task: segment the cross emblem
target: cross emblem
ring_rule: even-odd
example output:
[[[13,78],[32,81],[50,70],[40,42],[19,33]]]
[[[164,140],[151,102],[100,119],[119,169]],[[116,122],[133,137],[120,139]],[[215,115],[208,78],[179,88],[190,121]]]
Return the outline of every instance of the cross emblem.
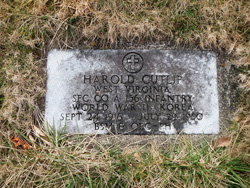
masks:
[[[128,62],[130,66],[130,70],[135,70],[136,68],[136,64],[140,63],[139,62],[139,58],[135,57],[135,55],[131,55],[130,58],[127,59],[127,64]]]
[[[131,53],[126,54],[123,59],[122,62],[122,64],[125,70],[130,73],[136,73],[140,71],[142,69],[143,65],[143,59],[141,55],[137,53],[133,52],[129,52]]]

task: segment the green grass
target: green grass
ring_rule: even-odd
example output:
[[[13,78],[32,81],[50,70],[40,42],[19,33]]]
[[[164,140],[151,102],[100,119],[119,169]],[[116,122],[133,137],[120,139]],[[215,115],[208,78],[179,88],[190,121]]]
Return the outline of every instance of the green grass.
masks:
[[[45,146],[41,140],[36,150],[32,150],[28,153],[20,149],[16,151],[12,149],[1,153],[2,159],[1,164],[6,166],[12,170],[7,173],[15,173],[10,176],[6,173],[5,182],[0,186],[15,186],[19,187],[25,185],[30,187],[39,186],[46,187],[50,186],[75,187],[83,186],[92,187],[155,187],[217,187],[217,185],[228,187],[249,187],[250,164],[239,158],[232,158],[228,156],[228,149],[222,148],[215,150],[211,150],[211,146],[202,140],[200,145],[194,147],[190,140],[178,145],[172,145],[172,149],[158,148],[155,144],[151,143],[142,146],[127,152],[121,145],[106,145],[93,141],[94,142],[83,141],[89,136],[83,135],[79,135],[75,137],[59,137],[55,139],[58,141],[50,146]],[[24,179],[23,183],[17,180]],[[10,148],[10,143],[5,147]],[[12,181],[6,181],[9,177]],[[93,139],[90,135],[89,139]],[[53,134],[50,139],[53,139]]]

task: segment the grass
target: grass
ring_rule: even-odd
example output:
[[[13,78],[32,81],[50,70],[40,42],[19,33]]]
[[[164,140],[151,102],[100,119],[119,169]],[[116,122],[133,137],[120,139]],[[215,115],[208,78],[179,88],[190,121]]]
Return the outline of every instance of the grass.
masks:
[[[199,147],[195,147],[189,142],[184,142],[179,145],[172,144],[171,149],[167,150],[160,148],[154,143],[149,143],[141,147],[137,146],[123,149],[122,145],[104,145],[98,142],[90,136],[82,135],[78,135],[78,137],[70,137],[61,136],[57,139],[57,143],[47,147],[42,144],[34,151],[32,150],[28,153],[24,151],[11,149],[10,143],[6,145],[6,149],[2,154],[9,157],[3,157],[1,163],[4,169],[2,177],[5,181],[2,184],[3,187],[13,186],[22,187],[22,186],[35,187],[39,186],[44,187],[78,187],[82,186],[91,187],[159,187],[218,187],[216,185],[232,187],[249,187],[250,183],[249,178],[250,164],[239,158],[230,158],[228,155],[228,149],[223,148],[216,150],[211,150],[210,144],[200,144]],[[168,142],[171,143],[171,138]]]
[[[31,187],[79,187],[83,186],[90,187],[173,187],[218,187],[249,187],[250,183],[249,179],[250,165],[243,157],[230,157],[231,151],[233,147],[212,150],[210,145],[206,139],[200,140],[200,144],[195,146],[191,141],[182,136],[180,144],[173,143],[169,137],[168,142],[169,146],[159,148],[157,144],[153,142],[141,146],[125,147],[116,137],[116,142],[112,141],[106,145],[97,141],[96,136],[78,135],[77,136],[59,135],[52,129],[51,135],[48,133],[51,145],[47,145],[40,137],[36,137],[36,150],[32,149],[28,152],[21,149],[15,150],[13,149],[9,140],[4,138],[5,142],[2,146],[1,155],[2,159],[1,161],[2,169],[0,173],[2,187],[22,187],[26,186]],[[15,127],[11,126],[21,136],[26,137],[18,130]],[[112,136],[107,139],[113,139]]]
[[[90,1],[62,0],[39,0],[19,1],[1,0],[0,5],[0,133],[0,154],[1,158],[0,187],[148,187],[250,187],[250,124],[250,108],[250,80],[249,75],[250,63],[250,6],[248,0],[211,1],[203,0],[199,1],[177,0],[144,0],[140,1],[102,0]],[[239,79],[241,91],[241,96],[235,117],[231,119],[230,136],[233,144],[229,147],[213,150],[206,139],[201,140],[199,145],[195,145],[187,136],[178,136],[178,145],[170,139],[164,148],[149,140],[146,145],[125,145],[115,136],[108,136],[109,144],[97,141],[96,136],[77,135],[73,136],[65,135],[58,135],[54,132],[48,133],[51,142],[45,143],[41,138],[34,136],[37,150],[32,150],[28,153],[20,148],[15,151],[9,139],[13,135],[26,137],[31,131],[30,124],[35,124],[42,129],[43,115],[42,110],[44,103],[46,80],[45,64],[48,50],[52,48],[69,49],[84,48],[93,49],[122,48],[125,43],[142,44],[149,42],[171,41],[176,47],[196,48],[216,51],[220,55],[225,57],[240,70]]]

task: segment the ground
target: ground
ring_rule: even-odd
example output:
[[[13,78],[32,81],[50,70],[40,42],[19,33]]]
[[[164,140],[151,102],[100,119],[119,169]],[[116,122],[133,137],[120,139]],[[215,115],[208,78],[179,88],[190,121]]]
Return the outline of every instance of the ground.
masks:
[[[1,187],[122,187],[250,187],[250,118],[250,94],[250,70],[250,5],[248,0],[220,0],[210,1],[204,0],[198,1],[182,0],[143,0],[133,1],[109,0],[105,1],[51,0],[39,0],[19,1],[1,0],[0,5],[0,105],[0,154],[1,158],[0,183]],[[43,123],[44,98],[46,93],[46,59],[48,51],[55,48],[60,49],[146,49],[156,48],[167,49],[212,50],[216,52],[219,58],[218,69],[220,76],[219,84],[221,120],[223,131],[216,137],[229,138],[231,142],[224,147],[219,148],[212,143],[213,136],[191,136],[181,135],[157,138],[159,136],[133,138],[133,142],[128,142],[128,136],[66,135],[59,135],[52,129],[44,134],[38,131],[44,130]],[[15,137],[21,138],[27,144],[33,145],[28,151],[19,145],[15,150],[13,141]]]

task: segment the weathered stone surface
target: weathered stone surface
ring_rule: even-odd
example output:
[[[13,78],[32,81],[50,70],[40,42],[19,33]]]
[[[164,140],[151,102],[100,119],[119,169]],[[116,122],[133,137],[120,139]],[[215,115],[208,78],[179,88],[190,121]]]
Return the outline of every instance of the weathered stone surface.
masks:
[[[212,52],[198,51],[193,52],[168,50],[90,50],[83,51],[75,50],[53,50],[49,53],[47,65],[47,85],[45,117],[47,122],[60,130],[65,126],[68,133],[93,133],[104,134],[110,132],[117,134],[173,134],[177,133],[196,134],[217,134],[219,131],[219,114],[217,84],[216,55]]]

